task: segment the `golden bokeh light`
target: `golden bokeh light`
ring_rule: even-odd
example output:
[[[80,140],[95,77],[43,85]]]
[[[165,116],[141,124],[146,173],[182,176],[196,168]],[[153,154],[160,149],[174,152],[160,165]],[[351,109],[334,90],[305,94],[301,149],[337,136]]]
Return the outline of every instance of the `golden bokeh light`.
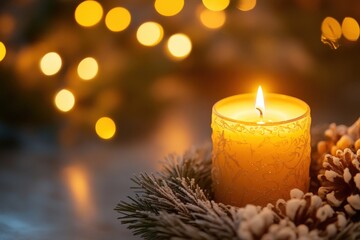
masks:
[[[190,39],[187,35],[180,33],[179,33],[171,36],[168,40],[167,45],[167,49],[168,51],[171,55],[172,56],[178,59],[183,59],[187,57],[190,53],[192,49],[192,44]]]
[[[66,89],[62,89],[56,94],[55,99],[55,104],[57,108],[61,111],[66,112],[70,111],[74,106],[75,102],[75,98],[73,94],[73,93]]]
[[[341,27],[338,21],[335,19],[331,17],[326,17],[323,21],[321,25],[321,28],[322,36],[328,39],[335,41],[339,39],[341,37],[342,33]]]
[[[141,44],[145,46],[154,46],[158,44],[162,39],[164,34],[163,29],[161,25],[155,22],[146,22],[142,24],[141,24],[138,29],[136,34],[138,42]]]
[[[90,80],[94,78],[97,75],[98,71],[98,65],[97,61],[94,58],[90,57],[86,57],[88,58],[84,58],[78,65],[77,72],[80,78],[84,80]]]
[[[202,0],[202,2],[207,9],[214,11],[221,11],[227,8],[230,2],[230,0]]]
[[[5,45],[1,42],[0,43],[0,61],[1,61],[5,58],[6,54],[6,49]]]
[[[105,23],[107,27],[110,31],[117,32],[123,31],[124,30],[130,25],[131,19],[131,15],[129,11],[125,8],[121,7],[118,7],[111,9],[107,14],[105,18]]]
[[[78,5],[75,11],[75,19],[78,24],[84,27],[90,27],[95,25],[100,22],[101,19],[103,15],[103,9],[100,3],[96,1],[89,0],[85,0],[87,1],[84,1]]]
[[[249,11],[255,8],[257,2],[255,1],[257,0],[239,0],[238,5],[237,3],[237,8],[242,11]]]
[[[107,117],[100,117],[102,118],[98,119],[95,125],[95,130],[97,134],[100,138],[105,139],[105,140],[110,139],[114,136],[116,131],[116,127],[115,123],[111,118]]]
[[[200,15],[199,17],[202,24],[206,27],[211,29],[215,29],[219,28],[223,26],[226,20],[226,15],[224,11],[212,11],[207,9],[203,9],[200,13]]]
[[[154,4],[155,10],[160,14],[164,16],[173,16],[177,14],[183,9],[184,5],[184,0],[156,0]]]
[[[360,33],[359,26],[358,22],[353,18],[349,17],[345,17],[342,23],[342,33],[344,37],[350,41],[357,41],[359,37]]]
[[[62,60],[59,54],[55,52],[50,52],[46,54],[45,54],[40,61],[40,68],[43,73],[48,76],[56,74],[61,68],[62,64]]]

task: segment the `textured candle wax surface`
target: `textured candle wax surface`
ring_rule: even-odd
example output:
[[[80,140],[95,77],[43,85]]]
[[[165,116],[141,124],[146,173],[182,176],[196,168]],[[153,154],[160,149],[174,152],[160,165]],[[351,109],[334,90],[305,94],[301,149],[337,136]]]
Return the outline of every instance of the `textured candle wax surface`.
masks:
[[[290,121],[261,125],[243,122],[237,122],[223,117],[213,112],[212,118],[213,162],[213,168],[212,173],[215,196],[216,201],[241,207],[247,204],[252,204],[264,206],[268,203],[274,204],[279,198],[288,199],[290,190],[294,188],[298,188],[305,192],[308,192],[309,180],[310,152],[310,125],[311,121],[309,110],[304,116]]]

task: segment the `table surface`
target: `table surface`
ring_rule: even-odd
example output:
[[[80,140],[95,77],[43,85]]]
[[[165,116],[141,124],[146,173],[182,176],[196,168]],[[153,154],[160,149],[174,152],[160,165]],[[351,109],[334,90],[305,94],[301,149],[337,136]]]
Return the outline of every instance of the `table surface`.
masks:
[[[162,116],[158,125],[148,137],[140,138],[135,142],[127,144],[123,143],[92,140],[73,147],[56,146],[49,146],[30,137],[28,146],[13,150],[4,150],[0,152],[0,239],[55,239],[132,239],[139,239],[131,235],[130,231],[117,220],[119,214],[113,210],[117,203],[121,200],[126,200],[127,196],[132,194],[130,187],[132,183],[130,178],[140,172],[151,172],[159,170],[165,155],[173,152],[181,153],[193,145],[200,145],[210,141],[210,124],[198,124],[202,121],[210,123],[210,118],[205,114],[199,114],[199,106],[178,108],[167,112]]]

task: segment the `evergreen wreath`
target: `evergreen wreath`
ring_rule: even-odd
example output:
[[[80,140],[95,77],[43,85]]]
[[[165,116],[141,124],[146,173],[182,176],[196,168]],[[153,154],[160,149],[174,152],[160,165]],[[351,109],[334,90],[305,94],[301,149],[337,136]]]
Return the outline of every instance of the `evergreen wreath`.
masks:
[[[279,199],[275,205],[269,204],[265,207],[256,206],[249,204],[242,208],[215,202],[213,198],[211,172],[211,147],[194,148],[181,156],[173,154],[167,157],[164,169],[158,173],[152,174],[143,173],[132,179],[135,184],[135,197],[129,197],[129,201],[121,201],[114,209],[122,215],[118,218],[133,231],[134,235],[138,235],[145,239],[191,239],[204,240],[227,239],[321,239],[360,239],[360,223],[358,219],[360,208],[359,187],[357,181],[360,175],[360,168],[356,143],[360,135],[360,119],[354,125],[348,128],[340,124],[341,131],[332,123],[324,133],[327,140],[317,143],[318,150],[314,150],[311,169],[311,186],[318,186],[313,193],[304,193],[296,188],[291,191],[289,200]],[[334,155],[330,154],[334,146],[337,148]],[[349,140],[344,145],[344,139]],[[341,186],[347,186],[346,190]]]

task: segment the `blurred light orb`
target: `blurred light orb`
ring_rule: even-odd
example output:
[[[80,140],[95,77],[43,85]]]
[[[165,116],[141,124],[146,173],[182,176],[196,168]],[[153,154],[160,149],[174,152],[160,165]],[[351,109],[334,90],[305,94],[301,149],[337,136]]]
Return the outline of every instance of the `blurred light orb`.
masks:
[[[353,18],[349,17],[345,17],[342,23],[342,33],[344,37],[350,41],[357,41],[359,37],[360,33],[359,26],[358,22]]]
[[[62,89],[56,94],[55,99],[55,104],[57,108],[61,111],[66,112],[70,111],[74,106],[75,102],[75,98],[73,94],[73,93],[66,89]]]
[[[98,71],[98,65],[97,61],[94,58],[90,57],[86,57],[88,58],[84,58],[78,65],[77,72],[80,78],[84,80],[90,80],[94,78],[97,75]]]
[[[75,19],[78,24],[84,27],[91,27],[99,23],[103,15],[103,9],[100,3],[96,1],[88,0],[81,2],[77,7],[75,11]]]
[[[105,140],[112,138],[115,134],[116,130],[116,126],[114,122],[111,118],[107,117],[100,117],[102,118],[98,119],[95,125],[95,130],[98,136],[103,139],[107,139]]]
[[[321,25],[321,28],[322,36],[330,40],[336,41],[337,40],[340,38],[342,34],[342,30],[340,25],[338,21],[335,19],[331,17],[326,17],[323,21]]]
[[[111,9],[107,14],[105,18],[105,23],[107,27],[110,31],[117,32],[123,31],[124,30],[130,25],[131,19],[131,15],[129,11],[125,8],[121,7],[118,7]]]
[[[230,0],[202,0],[203,5],[208,9],[214,11],[221,11],[225,9],[229,6]]]
[[[212,11],[207,9],[203,9],[200,13],[200,20],[202,24],[206,27],[211,29],[215,29],[219,28],[223,26],[226,20],[226,15],[224,11]]]
[[[45,54],[40,61],[40,68],[43,73],[48,76],[56,74],[61,68],[62,64],[62,60],[59,54],[55,52],[50,52],[46,54]]]
[[[184,0],[156,0],[154,4],[155,9],[160,15],[167,16],[173,16],[177,14],[183,9],[184,5]]]
[[[176,58],[179,59],[183,59],[187,57],[190,53],[192,49],[192,44],[190,39],[187,35],[180,33],[179,33],[172,35],[168,40],[167,44],[167,48],[170,54]]]
[[[6,48],[4,44],[5,43],[0,42],[0,62],[5,58],[6,52]]]
[[[155,22],[146,22],[142,24],[141,24],[138,29],[136,34],[138,42],[141,44],[145,46],[154,46],[156,45],[162,40],[164,33],[163,29],[161,25]]]
[[[255,1],[257,0],[239,0],[238,5],[237,3],[237,8],[242,11],[249,11],[255,8],[257,2]]]

